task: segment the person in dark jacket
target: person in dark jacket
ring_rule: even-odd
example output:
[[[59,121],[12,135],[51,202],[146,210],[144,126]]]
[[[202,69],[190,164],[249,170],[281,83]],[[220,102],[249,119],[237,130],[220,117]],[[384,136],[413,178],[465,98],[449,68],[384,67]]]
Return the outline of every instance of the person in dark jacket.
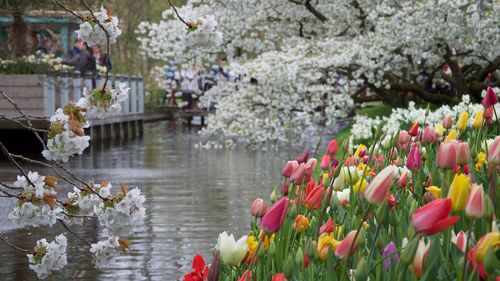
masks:
[[[96,64],[100,66],[106,67],[107,71],[110,71],[112,67],[110,59],[107,53],[102,53],[101,45],[97,44],[93,46],[92,47],[92,53],[96,61]]]

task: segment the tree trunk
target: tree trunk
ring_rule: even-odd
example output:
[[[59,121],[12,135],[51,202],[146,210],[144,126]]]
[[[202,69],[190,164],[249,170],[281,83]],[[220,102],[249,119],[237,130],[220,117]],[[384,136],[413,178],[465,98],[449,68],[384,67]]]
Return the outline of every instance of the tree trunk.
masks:
[[[11,13],[13,18],[13,23],[11,27],[11,31],[9,37],[9,42],[15,56],[18,57],[26,55],[33,53],[36,47],[34,43],[34,40],[31,35],[31,30],[24,20],[24,19],[20,11],[15,11]]]

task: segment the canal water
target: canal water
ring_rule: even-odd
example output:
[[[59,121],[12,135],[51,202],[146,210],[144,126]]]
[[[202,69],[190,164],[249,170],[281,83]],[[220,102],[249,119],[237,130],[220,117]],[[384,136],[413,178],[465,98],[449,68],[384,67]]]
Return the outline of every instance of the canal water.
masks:
[[[83,155],[72,160],[68,165],[76,174],[85,179],[109,180],[117,190],[119,181],[130,187],[139,186],[147,198],[146,203],[147,209],[145,223],[133,237],[129,253],[113,259],[106,267],[97,269],[92,265],[88,247],[68,232],[68,264],[62,272],[50,275],[47,280],[181,280],[183,275],[190,271],[193,254],[200,253],[209,263],[212,250],[221,231],[229,231],[238,237],[248,232],[250,219],[248,209],[254,198],[264,196],[267,202],[272,189],[280,184],[280,175],[283,164],[298,153],[298,149],[285,149],[265,151],[232,150],[195,150],[194,145],[200,140],[197,131],[172,122],[159,122],[145,125],[143,137],[136,139],[94,144]],[[12,203],[0,197],[0,231],[2,236],[24,248],[32,248],[36,240],[46,237],[50,242],[57,235],[66,231],[58,225],[51,228],[18,228],[6,218],[12,207]],[[37,280],[34,272],[29,270],[26,256],[0,242],[0,280]],[[88,222],[85,228],[75,227],[76,231],[91,241],[104,240],[103,231],[96,222]],[[0,162],[0,182],[13,182],[18,172],[6,162]],[[48,172],[35,167],[28,167],[32,170]],[[69,186],[60,191],[66,193]]]

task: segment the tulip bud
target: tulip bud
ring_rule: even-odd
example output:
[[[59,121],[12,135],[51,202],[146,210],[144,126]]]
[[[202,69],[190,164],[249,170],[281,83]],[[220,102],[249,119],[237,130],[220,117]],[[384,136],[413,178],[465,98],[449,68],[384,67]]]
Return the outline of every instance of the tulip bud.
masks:
[[[285,275],[287,279],[289,279],[293,277],[295,269],[295,265],[291,255],[289,255],[286,260],[283,266],[283,272]]]
[[[462,112],[457,122],[456,127],[458,130],[462,132],[465,131],[469,115],[468,112]]]
[[[426,204],[431,202],[436,199],[435,195],[431,192],[425,192],[423,196],[423,199]]]
[[[410,136],[413,136],[414,137],[418,135],[419,131],[419,123],[417,119],[412,125],[408,132]]]
[[[485,108],[483,115],[483,118],[487,120],[491,120],[493,117],[494,113],[493,106],[488,106],[490,107]]]
[[[452,127],[452,123],[453,123],[452,119],[450,115],[447,115],[443,117],[442,124],[445,129],[450,129]]]
[[[313,259],[316,257],[317,251],[317,246],[315,245],[314,244],[311,237],[310,237],[306,243],[305,246],[305,251],[306,255],[310,258]]]
[[[275,241],[272,241],[269,246],[268,249],[268,251],[270,255],[274,255],[276,252],[276,246],[274,242]]]
[[[399,219],[398,214],[397,212],[390,212],[390,219],[389,223],[393,226],[395,226],[399,223]]]
[[[457,164],[460,165],[468,165],[470,161],[470,151],[468,143],[462,142],[464,143],[459,143],[457,146]]]
[[[447,197],[452,200],[452,210],[455,212],[459,211],[464,210],[469,196],[470,184],[470,178],[463,174],[456,174],[451,184]]]
[[[289,184],[286,182],[284,182],[282,186],[281,191],[282,196],[288,196],[289,190]]]
[[[406,164],[406,167],[411,170],[420,169],[421,165],[421,160],[420,151],[418,145],[414,144],[411,148],[408,157]]]
[[[389,152],[389,159],[392,160],[397,160],[398,158],[398,151],[396,147],[392,147]]]
[[[328,145],[327,150],[328,154],[333,155],[335,155],[337,153],[338,149],[338,144],[337,140],[333,139],[335,140],[330,141]]]
[[[295,220],[295,221],[293,225],[294,230],[298,232],[304,232],[307,228],[309,225],[309,219],[306,217],[302,215],[298,215]]]
[[[370,203],[375,204],[379,204],[383,203],[386,199],[388,195],[391,184],[392,179],[394,175],[394,171],[397,167],[390,165],[385,168],[377,174],[370,184],[367,187],[365,193],[365,199]]]
[[[483,108],[484,106],[486,108],[494,105],[498,102],[498,97],[493,88],[489,87],[488,86],[486,93],[482,101]]]
[[[297,215],[298,211],[297,203],[292,203],[289,208],[288,213],[290,217],[295,217]]]
[[[432,143],[436,141],[438,136],[438,133],[437,133],[435,128],[431,126],[427,126],[424,130],[422,137],[422,141],[425,143]]]
[[[304,265],[304,254],[300,246],[297,250],[295,257],[295,262],[298,267],[302,268]]]
[[[272,193],[271,194],[270,199],[271,203],[273,203],[274,204],[277,200],[278,199],[276,189],[273,189]]]
[[[368,279],[368,272],[369,272],[367,263],[365,259],[366,258],[361,258],[361,259],[358,263],[357,268],[356,266],[355,279],[357,281],[363,281]]]
[[[265,214],[267,210],[267,207],[263,199],[259,198],[255,199],[250,208],[250,212],[252,216],[259,218],[262,218]]]
[[[448,142],[450,143],[441,142],[439,146],[437,157],[437,166],[438,168],[447,169],[451,169],[451,170],[455,169],[456,164],[457,160],[457,146],[456,142]]]
[[[288,205],[288,198],[284,197],[272,205],[272,206],[261,219],[261,226],[264,231],[268,234],[272,233],[276,233],[281,227],[283,223],[287,213]]]
[[[415,200],[413,199],[409,201],[411,201],[410,208],[409,214],[410,213],[414,213],[415,211],[418,207],[418,202]]]
[[[472,184],[471,189],[471,191],[466,204],[465,212],[468,216],[476,218],[481,218],[484,214],[484,204],[485,198],[483,189],[482,185]]]
[[[475,116],[474,118],[473,127],[477,129],[483,127],[484,121],[483,115],[483,111],[478,111]]]
[[[406,187],[406,186],[408,183],[408,176],[406,171],[404,171],[401,175],[397,181],[398,186],[402,187]]]
[[[492,164],[493,165],[500,165],[500,136],[497,136],[491,145],[489,150],[488,157],[488,163]]]
[[[418,237],[416,237],[412,239],[404,248],[401,255],[401,262],[405,265],[407,266],[412,263],[416,253],[418,247],[419,241]]]
[[[322,158],[320,164],[321,169],[324,170],[328,170],[330,168],[331,164],[331,158],[329,154],[325,154]]]
[[[495,209],[492,201],[489,195],[488,194],[484,194],[484,201],[483,218],[491,219],[495,211]]]

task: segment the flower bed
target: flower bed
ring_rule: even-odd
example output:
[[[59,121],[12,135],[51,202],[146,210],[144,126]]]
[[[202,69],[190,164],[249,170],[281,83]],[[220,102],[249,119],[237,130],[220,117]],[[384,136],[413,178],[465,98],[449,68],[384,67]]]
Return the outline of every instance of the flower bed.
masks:
[[[248,234],[238,239],[224,231],[218,238],[211,264],[207,266],[201,256],[196,255],[193,262],[193,271],[185,275],[184,280],[274,280],[435,280],[473,280],[500,277],[499,261],[500,239],[497,222],[500,181],[500,127],[495,108],[499,100],[493,89],[488,89],[480,108],[476,106],[454,107],[463,111],[444,116],[437,125],[429,110],[423,113],[423,122],[416,121],[411,125],[401,125],[394,131],[386,131],[381,125],[371,136],[370,141],[353,148],[348,140],[340,144],[335,140],[331,141],[319,164],[322,171],[316,179],[314,172],[318,161],[307,153],[287,162],[283,169],[283,181],[280,195],[274,190],[270,199],[272,206],[268,207],[264,200],[257,198],[249,209],[255,219],[251,224]]]

